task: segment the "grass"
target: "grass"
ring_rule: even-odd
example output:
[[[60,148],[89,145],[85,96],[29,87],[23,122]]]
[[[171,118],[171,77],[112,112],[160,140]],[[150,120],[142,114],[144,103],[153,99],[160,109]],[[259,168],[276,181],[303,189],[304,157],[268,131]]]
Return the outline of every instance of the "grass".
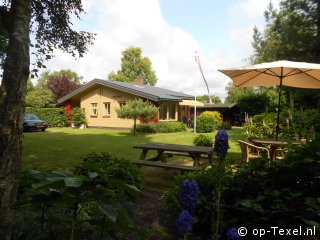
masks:
[[[139,158],[141,151],[138,149],[133,149],[133,145],[151,142],[158,142],[182,144],[191,145],[195,134],[191,132],[158,134],[141,134],[134,136],[126,130],[116,130],[91,128],[83,129],[61,128],[50,128],[45,132],[28,132],[24,133],[23,142],[22,169],[28,169],[35,168],[43,170],[64,169],[69,169],[81,161],[81,157],[92,152],[108,152],[116,157],[128,159],[135,159]],[[228,154],[228,158],[233,159],[240,159],[240,149],[236,140],[243,139],[242,128],[235,128],[232,130],[228,131],[230,142],[230,149]],[[216,133],[212,133],[208,135],[214,137]]]

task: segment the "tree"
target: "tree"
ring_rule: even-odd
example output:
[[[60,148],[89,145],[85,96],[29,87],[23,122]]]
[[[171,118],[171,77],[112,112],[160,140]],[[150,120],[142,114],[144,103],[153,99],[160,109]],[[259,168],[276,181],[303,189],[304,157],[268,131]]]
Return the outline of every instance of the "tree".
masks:
[[[5,51],[8,46],[8,37],[9,37],[7,29],[8,29],[9,23],[8,18],[9,20],[9,12],[8,12],[6,7],[4,6],[0,6],[0,66],[2,66],[5,55]]]
[[[144,84],[148,84],[153,86],[157,83],[157,78],[154,70],[152,70],[151,61],[146,57],[141,56],[142,52],[141,48],[135,47],[130,47],[122,52],[121,65],[121,70],[118,70],[116,74],[114,71],[109,73],[108,78],[112,80],[124,82],[134,82],[135,79],[139,77],[144,79]]]
[[[197,101],[201,102],[206,104],[209,103],[209,99],[208,95],[203,95],[201,96],[197,96]],[[212,96],[212,102],[215,104],[222,103],[222,102],[219,96]]]
[[[21,165],[22,127],[23,116],[25,107],[25,99],[27,86],[27,82],[30,72],[30,40],[32,40],[31,44],[34,48],[37,59],[35,64],[38,68],[43,66],[43,61],[51,57],[50,55],[56,47],[75,56],[78,53],[80,57],[86,52],[87,48],[86,46],[92,42],[94,36],[91,33],[74,31],[71,26],[70,14],[78,17],[83,12],[81,1],[77,0],[67,0],[58,2],[54,0],[0,0],[0,5],[1,11],[6,13],[0,17],[0,28],[5,31],[0,31],[1,37],[7,43],[7,47],[2,50],[1,55],[5,57],[4,64],[1,66],[3,71],[3,77],[0,89],[0,198],[0,234],[1,238],[7,240],[11,239],[14,212],[12,207],[16,200],[18,185],[18,177]],[[34,33],[34,38],[30,39],[30,32]],[[35,69],[34,74],[38,73]],[[7,22],[11,24],[3,24]]]
[[[80,85],[80,83],[83,78],[84,77],[80,76],[75,72],[69,69],[63,69],[59,71],[55,71],[51,73],[50,71],[45,71],[41,73],[38,79],[38,81],[37,86],[46,87],[47,87],[47,82],[52,78],[60,78],[64,77],[71,81],[76,83],[76,84]]]
[[[27,82],[27,92],[29,92],[33,90],[34,88],[34,86],[30,78],[29,78]]]
[[[58,77],[53,76],[48,80],[47,85],[48,89],[51,90],[54,95],[55,101],[66,95],[73,90],[79,87],[79,84],[71,80],[66,76],[56,76]]]
[[[256,27],[254,30],[253,41],[254,53],[251,57],[251,61],[254,63],[260,63],[264,61],[273,61],[287,59],[285,60],[298,61],[319,62],[320,56],[320,42],[319,38],[320,34],[320,5],[319,1],[313,0],[285,0],[280,2],[280,6],[278,11],[274,9],[272,4],[270,3],[265,13],[265,17],[267,24],[263,32],[260,32]]]
[[[227,88],[226,86],[227,96],[225,100],[225,103],[237,103],[239,99],[243,96],[250,95],[255,93],[255,91],[253,87],[239,87],[235,86],[233,82],[229,82]]]
[[[132,101],[128,101],[127,104],[126,104],[121,107],[116,109],[119,118],[133,119],[134,121],[134,125],[133,132],[135,136],[136,130],[136,121],[138,118],[142,118],[146,120],[153,118],[158,112],[158,108],[151,103],[147,101],[143,101],[142,99],[136,99]]]
[[[320,2],[316,0],[285,0],[280,2],[279,10],[275,10],[270,2],[270,4],[265,12],[266,26],[261,33],[255,26],[254,31],[252,44],[254,49],[254,54],[250,58],[252,63],[259,63],[287,59],[285,60],[311,62],[320,63]],[[290,88],[285,88],[284,91],[288,98],[292,111],[296,103],[296,99],[299,107],[303,106],[303,102],[308,102],[308,106],[318,107],[320,110],[320,91],[303,89],[297,91]]]
[[[26,106],[32,107],[43,108],[50,107],[54,107],[56,104],[53,93],[47,88],[37,87],[28,92],[27,90],[26,101]]]

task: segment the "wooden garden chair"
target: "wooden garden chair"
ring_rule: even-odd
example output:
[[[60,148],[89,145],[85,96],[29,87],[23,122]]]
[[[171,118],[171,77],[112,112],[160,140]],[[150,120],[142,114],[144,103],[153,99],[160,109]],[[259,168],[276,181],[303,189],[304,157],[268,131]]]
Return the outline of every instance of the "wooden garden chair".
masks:
[[[268,158],[270,158],[270,154],[268,149],[264,147],[257,146],[251,143],[239,140],[238,142],[239,142],[241,148],[242,156],[242,160],[249,161],[249,159],[254,158],[262,157],[261,153],[262,154],[266,154]]]
[[[275,150],[274,151],[272,158],[274,160],[279,160],[284,159],[286,154],[288,151],[288,149],[286,148],[278,148]]]

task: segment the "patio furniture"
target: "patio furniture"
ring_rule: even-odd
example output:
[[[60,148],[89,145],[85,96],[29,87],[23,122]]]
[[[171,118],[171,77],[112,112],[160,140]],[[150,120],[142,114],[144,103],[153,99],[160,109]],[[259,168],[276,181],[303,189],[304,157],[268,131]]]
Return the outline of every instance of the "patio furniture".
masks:
[[[287,86],[301,88],[307,88],[320,89],[320,64],[316,64],[303,62],[283,61],[277,61],[273,62],[269,62],[244,67],[220,70],[217,70],[228,76],[234,81],[235,85],[239,87],[260,86],[272,86],[276,85],[279,86],[278,97],[277,123],[276,128],[276,140],[278,140],[279,132],[280,115],[281,99],[281,92],[282,86]]]
[[[202,157],[206,157],[209,161],[211,164],[213,157],[213,148],[211,147],[198,146],[184,145],[175,144],[157,143],[147,143],[145,144],[137,145],[132,147],[135,148],[142,149],[142,154],[141,152],[140,160],[153,161],[159,161],[166,162],[166,157],[171,157],[174,155],[190,156],[194,161],[193,166],[198,167],[200,162],[200,158]],[[148,151],[150,151],[151,150],[156,150],[158,154],[155,158],[146,159]]]
[[[270,155],[272,160],[274,160],[278,153],[278,155],[279,155],[281,151],[280,149],[285,150],[287,146],[289,143],[287,140],[283,139],[281,139],[277,140],[273,138],[268,138],[262,139],[258,138],[260,139],[253,139],[253,142],[259,144],[266,145],[270,146]],[[296,145],[301,145],[301,142],[299,141],[292,141],[291,144]],[[285,152],[284,150],[282,154]]]
[[[179,164],[174,164],[161,162],[157,162],[145,160],[139,160],[133,159],[129,161],[135,164],[139,167],[144,166],[158,167],[166,169],[171,169],[180,170],[181,172],[182,173],[188,171],[194,171],[202,169],[200,168],[202,167],[188,166],[187,166]]]
[[[284,159],[286,154],[288,150],[287,148],[277,148],[276,150],[275,148],[272,158],[274,160],[279,160]]]
[[[239,143],[241,148],[242,156],[242,160],[244,160],[247,162],[252,158],[256,158],[261,157],[263,153],[267,155],[268,158],[270,158],[270,153],[268,149],[264,147],[260,147],[245,141],[238,140]]]

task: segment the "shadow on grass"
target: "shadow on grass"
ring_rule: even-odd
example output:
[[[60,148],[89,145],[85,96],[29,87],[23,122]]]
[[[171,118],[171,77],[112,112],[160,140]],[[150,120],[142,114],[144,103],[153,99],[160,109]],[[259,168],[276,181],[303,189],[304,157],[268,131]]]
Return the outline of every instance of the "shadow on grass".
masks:
[[[99,153],[106,152],[118,158],[131,159],[140,159],[141,149],[134,149],[132,146],[150,142],[162,142],[184,144],[192,144],[192,140],[195,135],[188,132],[184,133],[164,134],[138,134],[134,135],[128,130],[117,130],[90,128],[84,129],[59,128],[48,129],[46,132],[28,132],[24,133],[23,142],[22,165],[23,170],[35,168],[42,170],[73,169],[75,165],[82,161],[82,157],[92,152]],[[150,167],[143,167],[142,170],[146,178],[146,185],[149,187],[155,186],[158,190],[173,183],[174,176],[180,173],[179,171],[170,169],[169,170]],[[240,151],[237,140],[244,137],[241,133],[243,129],[234,129],[229,131],[228,130],[231,148],[227,157],[233,159],[240,158]],[[175,157],[167,160],[170,161],[182,161],[187,157]],[[148,158],[156,156],[156,151],[148,151]]]
[[[107,152],[116,157],[128,159],[131,158],[138,158],[140,155],[140,151],[132,148],[134,145],[152,141],[148,135],[138,135],[134,136],[128,133],[116,131],[106,131],[88,130],[90,131],[74,129],[55,129],[44,132],[32,132],[24,133],[23,142],[23,150],[22,165],[23,169],[37,168],[42,170],[61,169],[70,169],[74,167],[74,165],[81,161],[81,157],[93,152],[99,153],[103,152]]]

